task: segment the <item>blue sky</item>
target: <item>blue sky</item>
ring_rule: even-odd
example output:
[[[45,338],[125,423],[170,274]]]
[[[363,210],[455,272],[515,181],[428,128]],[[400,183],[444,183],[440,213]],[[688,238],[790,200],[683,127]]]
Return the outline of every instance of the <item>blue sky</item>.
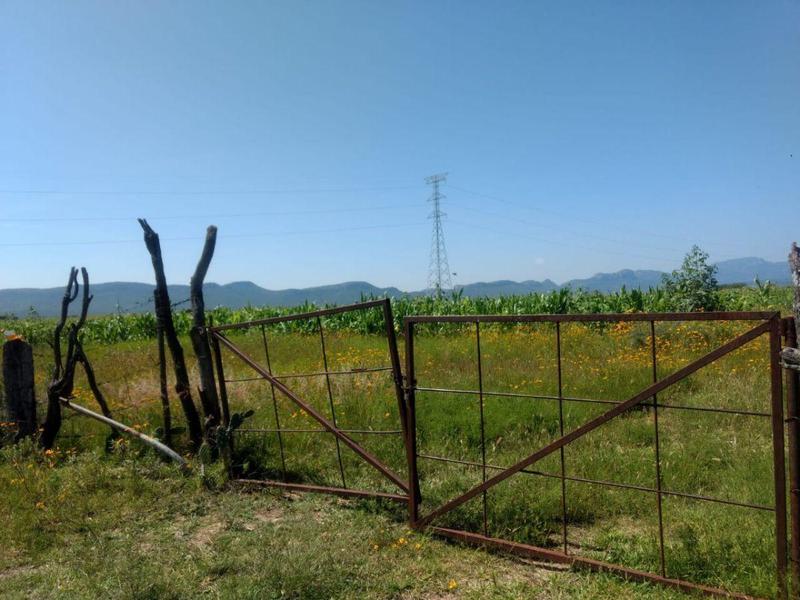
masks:
[[[209,222],[221,228],[209,281],[250,280],[273,289],[357,280],[418,290],[426,284],[431,231],[424,176],[447,170],[445,236],[456,283],[498,279],[566,279],[625,268],[672,269],[693,242],[718,259],[753,255],[781,261],[796,234],[800,179],[800,2],[369,2],[4,2],[0,3],[0,287],[62,285],[70,265],[86,265],[95,281],[153,280],[136,217],[145,216],[162,236],[168,277],[173,283],[188,282]]]

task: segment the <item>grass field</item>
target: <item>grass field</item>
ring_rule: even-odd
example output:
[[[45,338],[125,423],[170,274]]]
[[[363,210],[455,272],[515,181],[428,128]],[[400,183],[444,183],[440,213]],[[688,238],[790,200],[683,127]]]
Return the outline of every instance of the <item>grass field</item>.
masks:
[[[627,584],[614,577],[571,573],[470,550],[407,531],[402,508],[381,503],[268,493],[250,494],[226,484],[217,464],[188,478],[155,461],[133,443],[118,444],[100,460],[107,431],[77,416],[67,419],[54,457],[6,448],[0,461],[1,510],[13,518],[0,535],[0,588],[22,597],[97,596],[115,590],[120,597],[186,597],[200,593],[225,597],[543,597],[679,597],[652,586]],[[659,410],[663,489],[768,506],[774,506],[770,422],[766,417],[713,414],[680,409]],[[775,593],[773,513],[666,496],[663,507],[668,575],[764,596]],[[652,493],[572,481],[566,483],[569,551],[655,572],[659,569],[656,497]],[[647,385],[652,379],[649,326],[623,324],[602,328],[575,324],[562,326],[564,396],[622,400]],[[636,410],[565,448],[566,476],[655,487],[653,411]],[[558,394],[554,326],[544,324],[512,328],[482,327],[481,349],[485,390],[548,396]],[[658,396],[661,403],[770,412],[767,339],[762,337]],[[488,534],[554,548],[561,544],[562,515],[560,479],[520,473],[487,494]],[[332,485],[342,484],[334,438],[318,433],[284,433],[285,471],[276,433],[238,432],[235,463],[242,474]],[[155,344],[144,341],[86,346],[118,418],[151,432],[160,424]],[[490,465],[507,466],[560,435],[559,403],[549,400],[485,397],[485,456]],[[480,405],[474,394],[420,392],[417,399],[419,453],[470,462],[481,460]],[[397,402],[388,372],[331,376],[333,405],[341,428],[381,431],[399,430]],[[475,331],[453,327],[420,334],[417,344],[417,383],[424,387],[477,389]],[[658,324],[658,375],[663,377],[746,329],[749,324]],[[420,458],[423,513],[481,481],[481,468]],[[326,335],[330,371],[389,365],[384,338],[337,330]],[[278,374],[323,371],[318,335],[269,331],[271,367]],[[243,429],[275,428],[275,413],[268,383],[243,381],[228,384],[232,411],[257,410]],[[403,475],[406,460],[398,434],[354,434],[354,438]],[[347,486],[398,491],[342,445],[340,449]],[[326,414],[331,413],[325,377],[289,380],[291,388]],[[480,496],[436,523],[481,532],[483,508]],[[607,409],[608,405],[564,402],[564,427],[566,432]],[[311,418],[277,395],[277,415],[283,428],[317,429]],[[262,338],[254,332],[232,338],[247,352],[263,361]],[[226,377],[243,380],[255,374],[226,354]],[[538,472],[561,474],[558,452],[535,466]],[[49,355],[46,347],[36,347],[41,391]],[[89,395],[79,388],[77,400],[91,407]]]

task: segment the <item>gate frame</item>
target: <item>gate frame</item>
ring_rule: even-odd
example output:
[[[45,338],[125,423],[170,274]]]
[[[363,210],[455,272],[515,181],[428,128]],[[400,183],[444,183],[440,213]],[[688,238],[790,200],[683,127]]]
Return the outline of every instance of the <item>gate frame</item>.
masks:
[[[656,432],[655,451],[659,524],[660,575],[570,554],[564,552],[487,536],[484,513],[484,534],[432,526],[435,533],[470,544],[493,547],[519,554],[596,571],[612,572],[628,579],[653,582],[679,589],[723,597],[750,598],[746,595],[666,576],[661,508],[662,495],[658,435],[658,393],[731,352],[766,334],[769,338],[771,412],[764,415],[770,417],[772,428],[773,477],[775,490],[775,523],[777,589],[779,598],[787,598],[787,526],[782,367],[780,359],[781,337],[785,335],[789,344],[795,343],[794,329],[774,311],[746,312],[662,313],[623,313],[548,315],[476,315],[408,316],[403,319],[406,348],[406,365],[405,384],[408,431],[409,481],[409,524],[415,529],[424,529],[434,519],[466,502],[557,450],[562,454],[562,491],[566,480],[563,470],[563,447],[652,397]],[[558,438],[491,478],[486,479],[485,439],[482,439],[482,463],[474,463],[483,467],[483,483],[446,502],[421,518],[419,514],[420,497],[416,437],[416,391],[467,392],[477,393],[481,400],[481,425],[483,429],[483,400],[484,394],[480,359],[480,323],[556,323],[559,392],[556,398],[561,408],[565,398],[562,393],[560,324],[578,322],[650,322],[654,382],[624,402],[608,401],[614,407],[566,434],[562,429]],[[418,387],[415,374],[414,327],[418,323],[475,323],[479,390],[448,390]],[[657,381],[655,323],[680,321],[762,321],[661,380]],[[792,521],[793,532],[800,531],[796,449],[798,445],[797,384],[787,376],[787,389],[789,393],[789,430]],[[792,557],[800,556],[800,539],[792,535]],[[793,576],[798,579],[798,564],[793,560]],[[564,536],[566,545],[566,516],[564,516]],[[706,409],[716,412],[732,412],[718,409]],[[696,497],[700,500],[712,501],[717,499]],[[800,591],[795,585],[794,595]]]
[[[270,384],[275,413],[277,418],[276,390],[304,411],[325,429],[308,432],[329,433],[335,437],[343,486],[324,486],[273,480],[234,479],[239,482],[306,492],[318,492],[352,497],[377,498],[409,503],[408,486],[407,480],[395,473],[375,456],[350,437],[349,433],[358,433],[353,430],[343,430],[337,426],[334,409],[330,420],[291,390],[282,380],[288,377],[304,377],[325,376],[328,387],[329,398],[332,404],[330,375],[363,373],[364,369],[331,372],[328,367],[321,317],[342,313],[382,308],[390,365],[379,370],[391,370],[398,406],[403,444],[408,449],[408,432],[406,418],[405,396],[402,384],[402,376],[391,305],[388,298],[337,307],[231,324],[206,327],[213,351],[223,413],[223,427],[229,427],[230,415],[226,383],[234,381],[225,378],[221,346],[225,346],[229,351],[257,373],[256,379],[262,379]],[[272,373],[265,329],[266,325],[316,318],[320,337],[324,370],[318,373],[279,375]],[[397,494],[348,488],[345,480],[340,451],[340,441],[349,447],[353,452],[401,490],[403,494]],[[246,330],[254,327],[261,328],[267,365],[266,369],[229,340],[223,332],[240,329]],[[290,433],[294,430],[282,429],[276,419],[276,429],[272,430],[280,436],[282,432]],[[284,476],[286,472],[282,440],[281,451]]]

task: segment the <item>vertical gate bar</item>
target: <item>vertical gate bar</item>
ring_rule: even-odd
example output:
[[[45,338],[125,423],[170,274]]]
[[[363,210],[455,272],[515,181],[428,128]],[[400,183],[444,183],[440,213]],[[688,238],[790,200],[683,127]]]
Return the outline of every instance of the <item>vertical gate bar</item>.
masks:
[[[217,338],[212,332],[210,336],[219,385],[220,403],[221,403],[223,424],[226,428],[230,422],[230,416],[228,398],[222,358],[220,346]]]
[[[778,598],[787,598],[786,578],[787,572],[787,524],[784,433],[783,406],[782,371],[780,354],[781,346],[780,321],[778,317],[773,317],[770,321],[770,329],[769,333],[770,343],[771,398],[772,412],[773,458],[775,496],[776,540],[776,566],[778,581]]]
[[[324,336],[321,319],[318,315],[317,323],[320,336],[321,348],[322,352],[326,383],[333,425],[338,428],[333,398],[325,344]],[[347,488],[341,453],[340,441],[338,437],[335,438],[337,456],[343,487]]]
[[[271,393],[273,404],[274,416],[276,424],[276,432],[279,444],[282,472],[284,482],[287,481],[287,471],[286,467],[284,443],[282,438],[281,427],[274,384],[270,383]],[[266,334],[265,325],[261,324],[261,331],[267,369],[268,373],[272,375],[271,363]]]
[[[657,394],[653,395],[653,409],[655,440],[656,491],[659,533],[659,539],[660,567],[662,577],[666,577],[666,569],[664,541],[662,483],[658,411],[658,403]],[[655,320],[651,318],[650,323],[652,376],[652,383],[658,382],[657,359],[657,349]]]
[[[561,333],[560,322],[556,322],[557,375],[559,411],[559,418],[560,436],[564,437],[563,385],[562,372],[562,356]],[[566,482],[565,459],[565,450],[562,446],[560,451],[561,486],[562,532],[564,555],[568,554],[567,518],[566,501]]]
[[[481,447],[482,463],[482,482],[485,483],[487,470],[486,455],[486,444],[485,427],[484,406],[483,381],[480,336],[480,323],[476,320],[476,342],[477,358],[478,380],[479,392],[480,414]],[[484,535],[488,535],[487,500],[487,490],[482,493],[483,513],[483,525]]]
[[[221,350],[218,339],[212,330],[210,334],[212,352],[214,356],[214,362],[219,384],[219,397],[222,410],[222,426],[228,428],[230,424],[230,415],[228,397]],[[232,458],[234,447],[233,434],[227,436],[227,447],[222,450],[223,458],[229,478],[233,478],[233,471]],[[162,339],[158,340],[161,345],[160,351],[163,351],[163,334]]]
[[[414,354],[414,324],[409,321],[404,321],[405,352],[406,366],[406,415],[408,431],[407,433],[406,448],[409,478],[409,522],[414,527],[419,517],[419,506],[421,502],[417,464],[416,423],[415,396],[416,384]]]
[[[787,401],[788,442],[789,460],[790,490],[791,534],[792,589],[794,598],[800,598],[800,430],[798,396],[800,375],[795,369],[784,369]],[[785,330],[785,346],[797,349],[797,335],[795,319],[787,316],[784,320]]]
[[[390,300],[386,298],[382,307],[389,350],[392,373],[398,404],[399,416],[404,436],[407,436],[407,421],[404,400],[402,373],[398,349],[393,316]]]

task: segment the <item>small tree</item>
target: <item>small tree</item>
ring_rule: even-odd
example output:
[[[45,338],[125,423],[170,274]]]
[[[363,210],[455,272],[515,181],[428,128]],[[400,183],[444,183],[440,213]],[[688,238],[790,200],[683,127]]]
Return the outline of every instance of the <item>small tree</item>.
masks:
[[[717,267],[708,263],[709,255],[695,244],[684,259],[681,268],[663,276],[663,285],[670,299],[676,304],[678,309],[684,311],[709,311],[714,310],[719,306],[718,285],[716,277]]]

